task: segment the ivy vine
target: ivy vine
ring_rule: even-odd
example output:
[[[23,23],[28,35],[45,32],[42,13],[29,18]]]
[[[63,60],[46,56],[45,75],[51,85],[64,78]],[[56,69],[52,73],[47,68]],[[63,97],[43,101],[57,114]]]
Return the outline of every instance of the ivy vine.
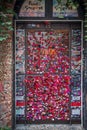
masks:
[[[0,43],[8,38],[8,37],[11,35],[7,32],[13,30],[12,25],[12,21],[10,17],[9,16],[14,13],[12,7],[11,6],[13,2],[13,0],[0,0]]]

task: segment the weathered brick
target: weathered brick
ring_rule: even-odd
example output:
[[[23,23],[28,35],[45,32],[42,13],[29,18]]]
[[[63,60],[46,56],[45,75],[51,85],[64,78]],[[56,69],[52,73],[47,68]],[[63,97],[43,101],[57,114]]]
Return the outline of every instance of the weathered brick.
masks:
[[[1,49],[0,54],[0,82],[4,83],[3,84],[3,90],[0,94],[0,127],[6,126],[10,126],[11,128],[12,122],[11,124],[12,112],[12,38],[11,36],[10,43],[7,43],[7,41],[3,42],[5,43],[0,44],[0,51]]]

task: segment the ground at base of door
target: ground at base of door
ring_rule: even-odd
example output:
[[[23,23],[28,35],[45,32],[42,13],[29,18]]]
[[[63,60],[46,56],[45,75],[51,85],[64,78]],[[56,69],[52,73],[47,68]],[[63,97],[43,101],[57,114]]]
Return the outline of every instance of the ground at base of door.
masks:
[[[16,125],[16,129],[14,130],[84,130],[81,125]]]

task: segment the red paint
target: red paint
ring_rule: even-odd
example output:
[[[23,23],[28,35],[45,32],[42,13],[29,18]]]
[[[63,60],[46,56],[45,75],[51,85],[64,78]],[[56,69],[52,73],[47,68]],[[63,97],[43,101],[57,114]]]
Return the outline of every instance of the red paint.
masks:
[[[81,106],[81,102],[73,102],[72,101],[71,106],[77,106],[75,107],[80,106]]]
[[[23,101],[17,101],[16,104],[16,106],[21,106],[19,107],[24,106],[25,106],[25,102]]]

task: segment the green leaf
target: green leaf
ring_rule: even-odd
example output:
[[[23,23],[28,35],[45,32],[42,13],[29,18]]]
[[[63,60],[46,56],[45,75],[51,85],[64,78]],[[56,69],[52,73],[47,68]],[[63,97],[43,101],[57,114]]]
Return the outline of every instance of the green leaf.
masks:
[[[5,22],[5,24],[10,25],[13,23],[11,22]]]
[[[4,38],[2,37],[0,37],[0,42],[4,40]]]
[[[0,23],[3,27],[6,23],[2,22],[4,23]]]
[[[7,26],[7,29],[11,31],[13,30],[12,26]]]
[[[4,128],[0,128],[0,130],[11,130],[11,128],[7,127],[2,127]]]
[[[13,28],[10,28],[10,31],[13,31]]]
[[[5,12],[10,13],[12,14],[13,12],[13,10],[11,9],[9,9]]]
[[[0,15],[0,17],[2,17],[6,18],[7,17],[5,13],[1,12]],[[3,11],[3,10],[2,9],[2,11]]]
[[[7,37],[0,37],[0,42],[1,42],[7,39]]]
[[[6,127],[5,126],[4,130],[10,130],[10,128]]]

